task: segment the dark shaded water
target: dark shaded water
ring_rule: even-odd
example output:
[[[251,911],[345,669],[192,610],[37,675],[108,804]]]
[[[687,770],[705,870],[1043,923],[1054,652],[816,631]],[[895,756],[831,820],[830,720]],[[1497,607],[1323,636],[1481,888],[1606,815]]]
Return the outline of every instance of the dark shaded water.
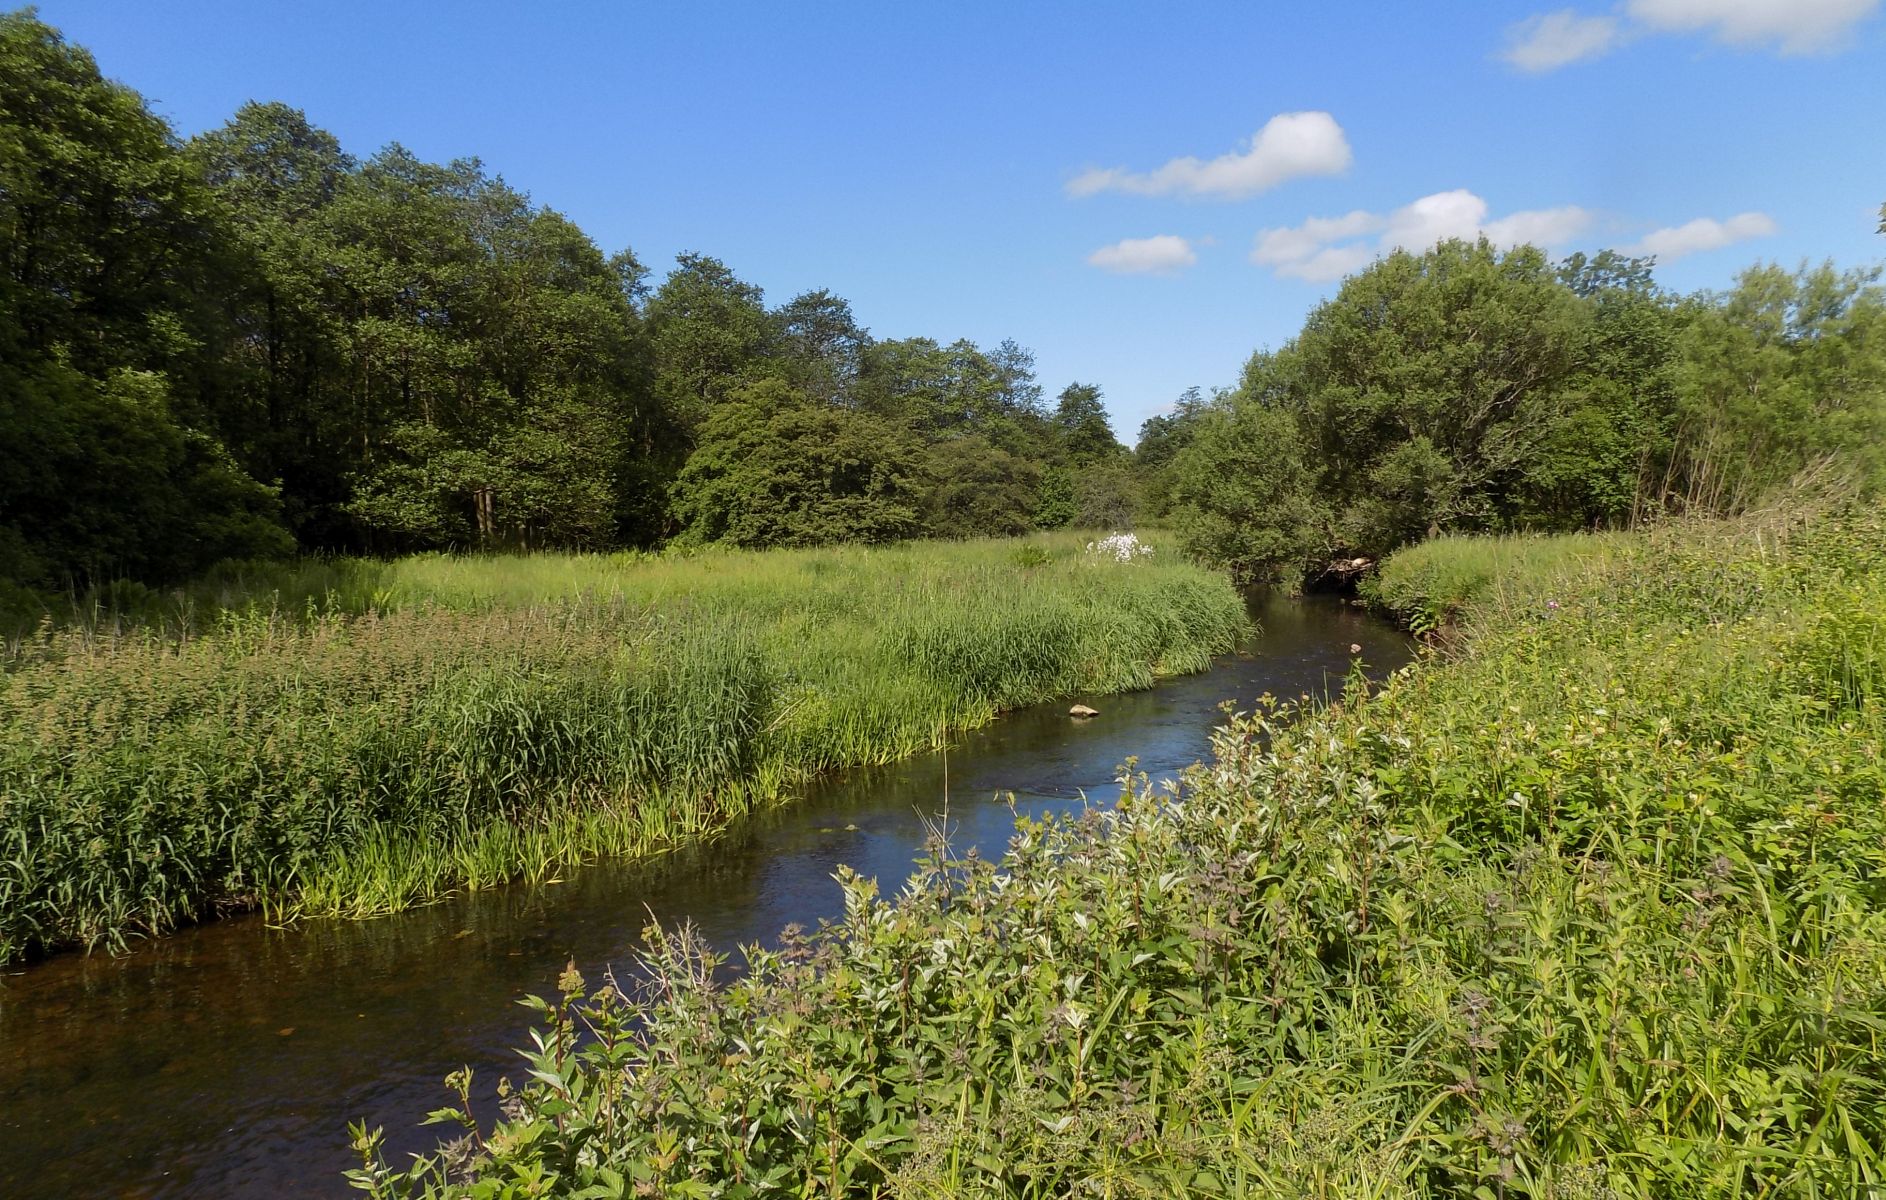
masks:
[[[1332,600],[1258,600],[1262,637],[1208,671],[1139,694],[1087,698],[1103,715],[1085,723],[1067,718],[1067,701],[1014,713],[941,753],[820,781],[800,802],[753,816],[709,845],[652,862],[577,870],[560,885],[508,888],[373,922],[319,922],[276,931],[251,918],[203,926],[120,957],[65,955],[0,981],[0,1196],[262,1197],[344,1194],[349,1119],[385,1126],[395,1163],[435,1141],[416,1121],[448,1100],[440,1080],[463,1063],[478,1070],[486,1119],[497,1075],[516,1071],[530,1015],[512,1002],[526,992],[545,994],[572,957],[593,981],[602,965],[627,961],[647,920],[691,921],[719,948],[772,941],[782,927],[841,914],[833,868],[846,863],[893,891],[906,876],[947,791],[953,845],[1000,852],[1017,809],[1035,814],[1113,800],[1120,765],[1129,755],[1156,778],[1203,758],[1222,701],[1337,691],[1356,642],[1373,673],[1401,665],[1412,651],[1396,631]]]

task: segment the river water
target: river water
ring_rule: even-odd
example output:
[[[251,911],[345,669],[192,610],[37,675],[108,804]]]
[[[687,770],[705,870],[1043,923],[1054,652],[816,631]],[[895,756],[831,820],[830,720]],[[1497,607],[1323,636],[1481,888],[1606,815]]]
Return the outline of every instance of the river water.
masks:
[[[524,993],[550,994],[563,965],[573,958],[589,977],[632,957],[646,922],[691,920],[711,943],[729,952],[843,911],[833,868],[847,863],[893,892],[903,881],[947,795],[952,846],[1000,853],[1018,810],[1036,814],[1112,801],[1120,765],[1129,755],[1157,779],[1204,757],[1224,700],[1246,708],[1261,694],[1321,696],[1339,689],[1356,643],[1373,675],[1407,662],[1412,649],[1396,631],[1332,599],[1254,599],[1262,635],[1206,672],[1135,694],[1079,698],[1015,712],[940,753],[818,780],[799,801],[757,814],[706,845],[651,861],[574,870],[561,884],[498,889],[378,921],[314,921],[281,931],[250,917],[205,925],[119,956],[66,954],[0,979],[0,1197],[344,1197],[348,1121],[385,1126],[391,1162],[431,1147],[438,1131],[416,1126],[426,1112],[449,1102],[440,1080],[465,1063],[477,1070],[474,1110],[489,1119],[497,1076],[517,1070],[530,1016],[513,1002]],[[1065,715],[1071,700],[1084,699],[1102,714],[1085,722]]]

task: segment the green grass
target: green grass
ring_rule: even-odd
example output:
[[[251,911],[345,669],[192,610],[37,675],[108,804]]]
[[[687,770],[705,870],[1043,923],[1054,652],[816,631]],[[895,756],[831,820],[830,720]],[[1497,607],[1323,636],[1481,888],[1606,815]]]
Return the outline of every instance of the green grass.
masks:
[[[1488,599],[1499,589],[1548,587],[1552,578],[1564,571],[1607,560],[1619,553],[1629,540],[1618,534],[1563,534],[1490,537],[1451,535],[1435,538],[1395,553],[1361,584],[1362,596],[1374,606],[1396,618],[1418,635],[1428,636],[1456,623],[1471,606]]]
[[[1452,548],[1494,563],[1494,580],[1460,614],[1472,635],[1378,688],[1317,713],[1271,708],[1232,721],[1177,795],[1139,784],[1113,813],[1022,826],[999,864],[935,853],[891,905],[850,877],[846,919],[823,934],[751,954],[738,982],[715,985],[711,957],[685,930],[657,932],[645,961],[594,987],[571,970],[526,1055],[531,1074],[495,1125],[455,1106],[434,1115],[465,1135],[436,1158],[394,1170],[362,1130],[357,1184],[380,1196],[635,1195],[726,1196],[1849,1197],[1886,1196],[1886,692],[1880,688],[1886,517],[1874,509],[1794,521],[1684,526],[1608,542],[1603,555],[1507,554],[1516,542]]]
[[[1169,556],[1127,565],[1094,560],[1074,538],[659,558],[558,556],[311,563],[223,578],[172,598],[178,619],[153,628],[150,613],[96,618],[17,641],[0,685],[0,961],[59,945],[117,945],[223,908],[260,906],[276,916],[385,913],[464,887],[545,876],[591,858],[642,853],[706,835],[820,770],[905,757],[1015,706],[1076,692],[1148,687],[1159,674],[1199,670],[1246,628],[1241,602],[1227,582]]]

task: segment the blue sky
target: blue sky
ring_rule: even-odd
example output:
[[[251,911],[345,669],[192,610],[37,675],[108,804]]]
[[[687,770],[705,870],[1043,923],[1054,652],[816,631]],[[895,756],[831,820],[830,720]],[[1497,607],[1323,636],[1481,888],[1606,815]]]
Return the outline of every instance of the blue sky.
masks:
[[[875,335],[1016,340],[1033,349],[1050,396],[1074,379],[1101,385],[1123,439],[1188,385],[1230,385],[1251,350],[1283,343],[1341,274],[1388,246],[1481,229],[1498,239],[1546,238],[1557,253],[1613,245],[1662,250],[1661,280],[1680,290],[1721,286],[1756,259],[1872,264],[1886,258],[1876,227],[1886,192],[1886,20],[1879,0],[1637,0],[1575,4],[970,3],[610,4],[41,2],[40,15],[96,54],[105,73],[138,89],[185,135],[218,125],[245,99],[288,101],[362,157],[393,139],[434,160],[468,155],[581,224],[606,251],[629,246],[660,275],[681,250],[715,254],[778,302],[817,286],[840,292]]]

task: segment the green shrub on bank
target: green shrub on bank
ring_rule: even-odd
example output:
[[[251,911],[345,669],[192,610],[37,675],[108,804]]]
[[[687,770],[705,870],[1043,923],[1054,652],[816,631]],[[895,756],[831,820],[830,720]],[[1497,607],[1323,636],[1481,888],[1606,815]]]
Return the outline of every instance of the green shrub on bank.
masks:
[[[1116,565],[1081,554],[1075,538],[1040,539],[1043,564],[1020,568],[1008,542],[776,553],[720,553],[662,561],[563,556],[502,560],[420,559],[391,564],[372,581],[381,606],[347,617],[345,601],[286,617],[259,607],[224,614],[215,631],[183,639],[99,623],[22,642],[0,681],[0,961],[60,944],[115,945],[230,905],[290,913],[367,915],[519,876],[539,878],[579,860],[644,852],[706,834],[820,769],[903,757],[991,719],[1002,709],[1071,692],[1144,688],[1160,673],[1195,670],[1234,643],[1247,624],[1238,595],[1222,580],[1174,559]]]
[[[1468,653],[1403,672],[1366,700],[1311,714],[1270,708],[1232,722],[1176,795],[1135,781],[1114,812],[1021,826],[999,864],[934,851],[892,905],[848,875],[845,921],[810,939],[792,931],[778,952],[751,951],[739,981],[716,986],[712,958],[686,931],[656,932],[645,961],[591,987],[572,969],[526,1057],[532,1075],[493,1126],[456,1106],[434,1116],[468,1129],[437,1157],[394,1171],[362,1130],[355,1184],[378,1196],[664,1195],[1729,1197],[1879,1195],[1886,1187],[1886,712],[1861,656],[1832,657],[1878,614],[1853,598],[1886,586],[1886,519],[1864,512],[1799,527],[1695,525],[1627,541],[1582,564],[1520,562],[1469,609]]]

